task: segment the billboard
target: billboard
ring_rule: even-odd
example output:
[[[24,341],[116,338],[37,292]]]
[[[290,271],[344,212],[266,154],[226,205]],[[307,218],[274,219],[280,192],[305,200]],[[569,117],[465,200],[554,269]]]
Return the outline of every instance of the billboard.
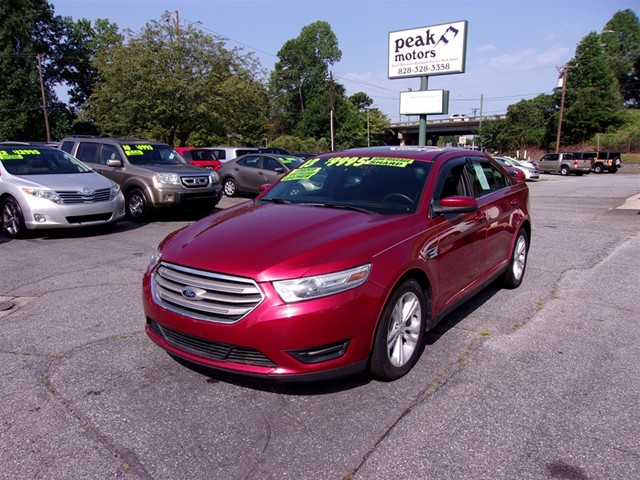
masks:
[[[465,72],[467,30],[467,21],[455,22],[400,31],[390,32],[388,50],[388,79],[461,73]]]
[[[406,115],[437,114],[448,114],[449,91],[445,90],[427,90],[423,91],[400,92],[400,115]]]

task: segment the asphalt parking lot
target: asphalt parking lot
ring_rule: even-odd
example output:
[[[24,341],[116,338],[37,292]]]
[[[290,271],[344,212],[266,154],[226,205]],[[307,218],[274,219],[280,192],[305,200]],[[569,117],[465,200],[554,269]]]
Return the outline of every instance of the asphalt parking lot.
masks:
[[[576,176],[543,175],[541,181],[530,183],[533,224],[532,244],[524,282],[518,290],[488,289],[449,316],[428,337],[425,351],[413,371],[396,382],[382,383],[363,376],[323,384],[275,386],[204,374],[183,367],[145,337],[141,299],[141,278],[152,250],[166,234],[196,219],[187,215],[166,215],[147,225],[123,222],[110,231],[50,232],[17,242],[0,233],[0,364],[2,400],[0,404],[0,479],[390,479],[632,479],[640,473],[640,359],[637,352],[640,344],[640,173]],[[221,209],[239,200],[224,198]]]

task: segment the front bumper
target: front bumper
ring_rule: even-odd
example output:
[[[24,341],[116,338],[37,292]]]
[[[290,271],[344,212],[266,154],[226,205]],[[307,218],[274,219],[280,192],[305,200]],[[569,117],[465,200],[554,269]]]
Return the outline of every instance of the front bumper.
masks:
[[[262,378],[299,381],[329,378],[353,374],[366,368],[379,314],[379,300],[384,293],[369,282],[353,290],[322,298],[285,305],[268,283],[259,285],[265,294],[264,301],[246,316],[234,323],[218,323],[190,317],[166,309],[154,302],[151,290],[151,275],[146,273],[143,283],[143,304],[147,320],[146,331],[150,339],[171,354],[196,364],[231,373]]]
[[[107,224],[117,221],[125,217],[125,203],[123,195],[119,193],[113,200],[102,202],[70,204],[57,204],[48,200],[34,197],[23,197],[19,202],[23,214],[25,225],[29,230],[83,227]]]

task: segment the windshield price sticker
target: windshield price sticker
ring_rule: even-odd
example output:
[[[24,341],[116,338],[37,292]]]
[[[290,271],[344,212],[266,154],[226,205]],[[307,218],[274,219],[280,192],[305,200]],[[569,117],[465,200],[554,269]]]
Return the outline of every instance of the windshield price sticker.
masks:
[[[139,145],[123,145],[123,150],[127,156],[140,155],[144,155],[144,151],[153,151],[153,147],[150,145],[143,144]]]
[[[329,159],[326,163],[327,166],[348,166],[352,167],[369,166],[383,166],[403,168],[413,163],[413,159],[408,159],[384,157],[336,157]]]
[[[292,172],[281,180],[283,181],[290,181],[309,180],[322,169],[318,167],[316,168],[299,168],[295,170],[291,171]]]
[[[19,160],[24,159],[24,155],[39,155],[42,153],[38,150],[32,149],[13,149],[10,154],[7,150],[0,150],[0,160]]]
[[[295,157],[280,157],[279,159],[281,163],[285,164],[285,165],[293,163],[298,161],[299,160]]]

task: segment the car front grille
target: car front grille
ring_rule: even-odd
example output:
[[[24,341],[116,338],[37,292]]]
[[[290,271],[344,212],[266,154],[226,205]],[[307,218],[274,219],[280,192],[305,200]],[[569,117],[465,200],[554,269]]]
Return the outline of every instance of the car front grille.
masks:
[[[182,185],[187,188],[202,188],[210,186],[210,176],[206,175],[207,176],[182,176],[181,181]]]
[[[219,361],[230,362],[267,367],[276,367],[276,364],[261,352],[255,349],[205,340],[187,335],[168,328],[149,319],[151,329],[163,337],[166,342],[175,347],[187,352],[206,358]]]
[[[96,190],[90,193],[86,193],[75,191],[57,191],[56,193],[64,204],[75,204],[90,203],[105,202],[111,200],[111,188],[105,188]]]
[[[234,323],[246,316],[262,302],[263,296],[257,284],[251,279],[225,275],[180,266],[164,262],[160,263],[153,276],[152,285],[153,300],[162,307],[182,315],[206,321],[222,323]]]

